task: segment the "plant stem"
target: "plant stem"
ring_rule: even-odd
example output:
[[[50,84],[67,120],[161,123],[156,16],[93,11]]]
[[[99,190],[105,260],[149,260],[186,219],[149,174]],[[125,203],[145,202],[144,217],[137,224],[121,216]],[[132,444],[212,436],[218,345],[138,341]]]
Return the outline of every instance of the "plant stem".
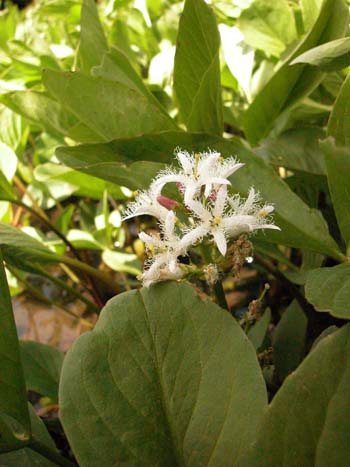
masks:
[[[60,304],[50,299],[45,296],[34,287],[25,279],[21,277],[14,268],[7,264],[6,263],[6,267],[17,280],[24,285],[26,289],[31,295],[39,300],[39,301],[61,310],[67,314],[71,317],[81,322],[82,324],[87,325],[92,328],[94,326],[90,322],[72,312],[72,311]]]
[[[228,306],[226,299],[224,290],[221,281],[219,281],[214,284],[213,288],[218,305],[223,308],[227,310],[231,313]],[[210,246],[202,244],[200,248],[201,248],[201,251],[204,261],[208,264],[212,263],[212,259],[211,250]]]
[[[86,272],[90,275],[97,278],[99,280],[117,293],[116,285],[115,281],[111,279],[99,270],[94,268],[87,264],[73,258],[67,257],[62,257],[61,262],[68,265],[81,271]]]
[[[50,460],[59,466],[66,467],[77,467],[77,464],[64,457],[57,452],[53,449],[48,447],[44,444],[34,438],[30,442],[28,446],[29,448],[38,453],[47,459]]]
[[[59,231],[50,221],[46,215],[44,211],[35,209],[19,200],[13,200],[11,202],[23,208],[29,212],[36,217],[52,231],[61,239],[73,254],[77,260],[81,261],[81,258],[78,252],[72,244],[66,237],[66,236]],[[91,292],[97,303],[100,307],[104,304],[96,285],[92,279],[90,274],[85,271],[86,278],[91,287]]]
[[[213,288],[217,299],[218,305],[223,308],[229,311],[229,308],[226,299],[224,290],[221,281],[219,281],[215,283]]]
[[[73,288],[69,286],[62,280],[48,273],[45,269],[40,267],[41,266],[36,266],[35,269],[37,269],[38,273],[53,283],[57,285],[61,288],[65,290],[71,295],[85,303],[88,307],[92,309],[94,312],[99,313],[100,311],[99,307],[94,303],[82,294]]]

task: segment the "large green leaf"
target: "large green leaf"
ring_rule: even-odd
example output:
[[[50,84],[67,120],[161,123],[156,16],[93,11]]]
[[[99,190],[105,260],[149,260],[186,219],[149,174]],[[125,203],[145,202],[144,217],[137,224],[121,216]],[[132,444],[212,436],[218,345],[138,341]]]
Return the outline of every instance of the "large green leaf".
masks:
[[[273,337],[274,362],[279,379],[283,381],[291,372],[295,370],[302,359],[305,349],[305,342],[307,323],[307,319],[303,311],[295,299],[288,307],[283,314],[275,330]]]
[[[190,131],[204,131],[221,134],[223,130],[223,114],[221,96],[219,53],[220,43],[220,37],[215,16],[210,6],[206,4],[204,0],[186,0],[181,18],[180,17],[174,68],[174,88],[178,101],[181,116]]]
[[[124,293],[111,300],[102,313],[94,331],[80,337],[66,357],[63,366],[60,389],[61,420],[81,467],[111,467],[117,465],[130,466],[220,466],[235,465],[253,436],[266,404],[266,393],[263,380],[253,348],[235,320],[228,313],[209,301],[202,301],[189,285],[168,282],[146,289]]]
[[[102,56],[108,49],[107,43],[98,15],[96,3],[94,0],[84,0],[82,4],[80,26],[80,41],[77,59],[77,66],[82,71],[88,73],[92,67],[101,63]]]
[[[27,389],[34,391],[43,396],[46,396],[50,398],[54,401],[58,401],[58,387],[61,368],[63,361],[63,353],[52,347],[38,342],[30,341],[21,341],[20,344],[21,356],[25,379]]]
[[[302,63],[306,63],[315,66],[317,66],[321,69],[327,71],[333,71],[341,69],[349,65],[350,63],[350,37],[346,37],[332,41],[331,41],[311,49],[297,57],[291,62],[291,65]]]
[[[91,70],[91,74],[96,77],[100,77],[113,82],[120,83],[138,92],[144,96],[157,107],[164,116],[170,121],[170,117],[160,103],[149,90],[131,64],[124,52],[113,46],[110,51],[104,55],[100,66],[96,66]]]
[[[297,37],[296,26],[292,9],[286,0],[280,0],[277,2],[274,0],[255,0],[250,7],[243,11],[238,21],[238,26],[244,36],[245,42],[254,48],[263,50],[266,55],[272,55],[279,56],[285,49],[287,45],[294,41]]]
[[[350,242],[350,147],[336,147],[330,139],[329,139],[321,143],[321,148],[324,152],[327,169],[328,184],[340,231],[346,246],[348,246]]]
[[[77,170],[132,188],[147,188],[151,180],[162,167],[162,163],[171,163],[175,162],[173,155],[174,148],[178,146],[191,151],[206,151],[209,147],[218,151],[225,157],[234,154],[247,165],[235,174],[231,179],[233,189],[245,195],[251,186],[255,186],[261,193],[264,200],[274,204],[276,209],[276,223],[282,228],[281,232],[263,234],[270,240],[290,246],[307,249],[329,255],[341,260],[343,257],[334,241],[328,232],[327,226],[319,211],[309,208],[287,185],[264,160],[253,153],[239,140],[234,138],[228,140],[210,135],[173,132],[163,132],[163,133],[134,138],[113,141],[107,144],[99,145],[87,145],[57,148],[56,155],[65,164]]]
[[[0,355],[1,359],[0,372],[0,452],[5,452],[9,450],[18,448],[29,440],[31,435],[31,427],[27,404],[26,391],[25,384],[21,362],[19,346],[15,322],[11,303],[11,299],[8,287],[4,268],[2,255],[0,250]]]
[[[337,318],[350,319],[350,264],[343,264],[334,267],[320,268],[313,270],[308,273],[305,290],[306,296],[318,311],[328,312]]]
[[[327,132],[328,136],[333,136],[335,139],[338,145],[346,146],[350,146],[350,120],[349,116],[350,108],[349,104],[350,94],[350,75],[349,73],[342,86],[334,104],[328,123]]]
[[[3,467],[57,467],[57,464],[52,462],[38,453],[28,447],[24,447],[5,454],[0,454],[0,465]],[[28,404],[33,437],[38,440],[46,446],[55,451],[55,445],[46,429],[44,424],[36,414],[32,406]]]
[[[253,447],[247,457],[237,464],[240,467],[347,467],[350,456],[350,445],[348,441],[350,430],[350,394],[349,390],[350,372],[350,324],[324,338],[309,355],[296,371],[288,377],[270,405],[261,424]]]
[[[324,0],[319,16],[313,27],[303,41],[299,44],[265,86],[261,90],[245,113],[243,119],[244,130],[249,141],[255,143],[267,135],[278,115],[307,94],[321,81],[323,73],[316,68],[301,64],[290,67],[291,61],[304,52],[317,45],[344,36],[348,22],[348,9],[343,0]]]
[[[51,94],[66,107],[75,114],[77,118],[106,141],[117,138],[131,137],[146,133],[174,128],[175,124],[149,99],[139,92],[119,82],[113,82],[106,79],[88,76],[78,72],[61,72],[49,70],[43,70],[43,82]]]
[[[279,167],[281,166],[296,171],[300,171],[320,175],[326,175],[326,170],[324,156],[319,147],[319,139],[325,137],[325,133],[320,127],[301,127],[288,130],[277,137],[267,139],[253,151],[275,166]]]
[[[15,91],[1,96],[0,99],[3,103],[15,112],[23,116],[48,132],[59,137],[66,136],[70,136],[77,141],[87,143],[104,141],[105,139],[98,135],[91,129],[85,127],[83,123],[78,120],[70,111],[56,101],[42,93],[34,91]]]

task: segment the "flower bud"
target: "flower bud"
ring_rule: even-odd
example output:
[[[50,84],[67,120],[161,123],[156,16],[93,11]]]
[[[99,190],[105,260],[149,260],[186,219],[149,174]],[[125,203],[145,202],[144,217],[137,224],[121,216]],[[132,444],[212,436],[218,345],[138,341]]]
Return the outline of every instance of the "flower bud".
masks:
[[[162,206],[169,210],[175,210],[179,205],[179,203],[174,200],[164,196],[161,195],[157,197],[157,202]]]

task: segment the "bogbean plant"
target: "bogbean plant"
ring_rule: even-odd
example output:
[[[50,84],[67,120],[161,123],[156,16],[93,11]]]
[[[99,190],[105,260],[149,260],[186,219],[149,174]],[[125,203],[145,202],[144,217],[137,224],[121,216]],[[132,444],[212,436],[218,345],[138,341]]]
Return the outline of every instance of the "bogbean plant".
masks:
[[[20,13],[14,8],[2,10],[0,18],[0,254],[0,466],[165,467],[348,467],[350,456],[350,263],[350,241],[349,8],[346,0],[252,0],[248,2],[189,0],[182,2],[165,0],[80,2],[59,0],[39,3]],[[18,341],[10,295],[23,291],[83,322],[90,330],[80,336],[66,355],[40,342]],[[38,277],[65,292],[54,298],[38,285]],[[84,303],[85,314],[77,317],[68,305],[73,299]]]

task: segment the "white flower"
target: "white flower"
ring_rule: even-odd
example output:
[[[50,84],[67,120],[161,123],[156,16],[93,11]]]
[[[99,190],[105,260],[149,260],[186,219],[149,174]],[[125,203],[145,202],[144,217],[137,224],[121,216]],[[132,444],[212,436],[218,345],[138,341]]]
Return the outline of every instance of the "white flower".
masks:
[[[217,192],[215,201],[212,204],[211,209],[204,208],[199,202],[194,201],[191,206],[193,211],[207,231],[207,234],[213,236],[215,242],[220,253],[224,256],[226,255],[228,239],[235,238],[244,233],[250,233],[258,229],[263,229],[267,228],[280,230],[279,227],[267,222],[266,218],[274,209],[272,205],[267,205],[261,209],[258,204],[259,196],[252,187],[246,201],[241,204],[239,197],[230,197],[227,193],[227,188],[224,184]]]
[[[229,177],[244,165],[231,157],[223,160],[218,152],[209,152],[192,155],[185,151],[178,150],[176,156],[180,166],[179,170],[169,169],[161,172],[152,183],[149,190],[141,192],[125,212],[124,220],[140,215],[150,215],[159,220],[160,233],[156,235],[149,235],[142,231],[138,236],[145,244],[149,258],[142,276],[143,284],[147,287],[156,282],[184,277],[184,268],[179,263],[179,257],[187,255],[190,248],[206,237],[212,237],[221,255],[226,256],[228,242],[242,234],[249,233],[259,229],[280,229],[272,223],[269,216],[274,209],[272,205],[261,206],[259,195],[251,188],[246,200],[242,201],[239,195],[232,196],[228,194]],[[177,218],[173,210],[181,209],[181,203],[161,195],[164,185],[177,182],[186,209],[182,210],[182,223],[178,222]],[[217,267],[210,264],[210,269],[204,270],[212,284],[218,276]]]
[[[173,278],[173,279],[182,277],[182,271],[178,265],[178,257],[186,255],[189,247],[196,243],[206,232],[204,227],[200,226],[196,228],[189,230],[180,238],[176,232],[176,217],[173,211],[168,211],[164,221],[160,223],[160,228],[162,237],[154,235],[149,235],[143,232],[139,233],[139,238],[146,244],[146,248],[154,254],[153,258],[150,262],[150,268],[143,273],[143,282],[146,287],[152,284],[151,283]]]
[[[166,183],[177,182],[184,194],[184,202],[187,207],[196,195],[200,192],[204,185],[204,196],[208,197],[215,186],[228,185],[231,183],[226,178],[231,175],[237,170],[245,164],[238,163],[234,158],[229,158],[222,162],[219,153],[213,152],[203,153],[192,155],[184,151],[178,151],[176,155],[182,170],[178,171],[174,170],[168,170],[161,172],[157,178],[153,183],[160,193]]]
[[[167,216],[168,210],[158,202],[157,198],[160,196],[160,192],[153,182],[149,190],[140,192],[137,196],[134,202],[130,203],[124,213],[123,220],[126,220],[137,216],[144,215],[149,215],[158,219],[159,220],[163,220]]]

